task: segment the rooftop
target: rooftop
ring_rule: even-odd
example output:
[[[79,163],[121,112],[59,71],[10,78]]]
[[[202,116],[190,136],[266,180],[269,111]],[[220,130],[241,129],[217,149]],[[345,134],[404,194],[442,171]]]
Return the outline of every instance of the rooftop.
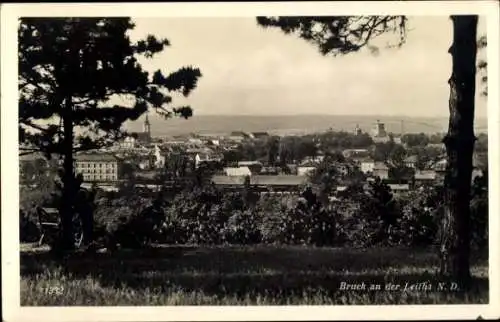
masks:
[[[212,177],[212,182],[217,185],[243,185],[244,183],[245,177],[243,176],[228,176],[220,175],[216,175]]]
[[[382,162],[375,162],[374,166],[374,170],[388,170],[389,168]]]
[[[375,162],[372,158],[368,157],[355,157],[351,158],[359,162],[364,163],[373,163]]]
[[[409,190],[409,184],[388,184],[389,188],[394,191]]]
[[[155,171],[137,171],[135,174],[138,179],[153,179],[157,178],[159,173]]]
[[[261,165],[262,167],[262,163],[259,161],[239,161],[238,164],[238,166],[243,167],[243,166],[256,165]]]
[[[19,160],[22,161],[33,161],[41,159],[44,159],[45,161],[45,156],[40,152],[35,152],[33,153],[27,154],[19,156]]]
[[[74,156],[75,161],[79,161],[108,162],[115,162],[119,160],[115,155],[108,153],[81,153],[83,154],[78,154]]]
[[[414,163],[418,161],[417,158],[417,156],[415,155],[410,155],[412,156],[407,156],[409,157],[405,158],[405,162],[412,162]]]
[[[317,167],[319,162],[307,161],[305,161],[301,163],[299,167],[302,168],[315,168]]]
[[[224,169],[224,173],[228,176],[247,176],[251,175],[251,172],[249,168],[247,167],[227,167],[225,168]]]
[[[281,175],[271,176],[255,176],[251,177],[251,184],[260,185],[279,185],[296,186],[307,183],[307,178],[303,176],[293,175]]]
[[[252,134],[254,137],[258,137],[269,136],[269,133],[267,132],[252,132]]]
[[[255,176],[250,176],[250,184],[254,185],[267,186],[279,185],[280,186],[298,186],[306,183],[308,179],[302,176],[288,175],[264,175],[260,176],[259,175]],[[212,182],[217,185],[243,185],[245,180],[245,176],[224,176],[216,175],[212,177]]]
[[[431,170],[426,170],[422,171],[417,171],[415,174],[415,180],[435,180],[437,175],[435,171]]]

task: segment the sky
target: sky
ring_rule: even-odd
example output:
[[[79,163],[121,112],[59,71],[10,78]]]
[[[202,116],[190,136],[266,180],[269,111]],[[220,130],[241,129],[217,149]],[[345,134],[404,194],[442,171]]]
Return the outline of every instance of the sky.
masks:
[[[276,28],[263,28],[257,25],[255,18],[203,18],[143,18],[133,19],[137,27],[130,33],[132,40],[144,38],[149,34],[168,39],[171,45],[155,57],[141,60],[143,67],[151,72],[160,69],[166,74],[184,66],[194,66],[200,68],[203,76],[194,92],[187,98],[175,96],[174,105],[190,104],[197,115],[207,114],[254,115],[310,114],[356,115],[399,115],[420,117],[447,116],[449,91],[447,81],[451,72],[451,57],[447,52],[452,40],[452,26],[448,16],[409,17],[407,41],[402,48],[382,48],[377,56],[367,50],[342,56],[322,56],[315,46],[294,35],[286,35]],[[478,94],[476,102],[476,117],[486,117],[486,99]],[[480,18],[478,29],[478,36],[486,33],[486,22]],[[398,39],[394,36],[391,41]]]

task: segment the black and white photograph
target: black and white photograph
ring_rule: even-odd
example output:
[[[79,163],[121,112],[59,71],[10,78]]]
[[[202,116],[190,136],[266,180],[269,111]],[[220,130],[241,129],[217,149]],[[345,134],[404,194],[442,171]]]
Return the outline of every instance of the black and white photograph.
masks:
[[[447,317],[498,318],[498,224],[498,192],[499,166],[498,39],[498,2],[484,1],[441,4],[386,1],[360,4],[318,3],[316,8],[304,3],[200,3],[197,9],[191,4],[60,4],[2,5],[2,228],[3,306],[10,314],[5,321],[21,320],[25,309],[35,318],[39,309],[51,309],[48,319],[81,321],[88,309],[94,320],[205,320],[204,309],[220,322],[227,307],[230,319],[312,319],[320,317],[375,318],[365,307],[400,309],[398,319],[413,318],[430,305],[446,305],[432,311]],[[150,309],[192,307],[181,315],[154,315]],[[140,307],[142,313],[106,313],[106,307]],[[247,315],[245,308],[264,309]],[[296,309],[280,315],[280,308]],[[413,316],[403,313],[411,305]]]

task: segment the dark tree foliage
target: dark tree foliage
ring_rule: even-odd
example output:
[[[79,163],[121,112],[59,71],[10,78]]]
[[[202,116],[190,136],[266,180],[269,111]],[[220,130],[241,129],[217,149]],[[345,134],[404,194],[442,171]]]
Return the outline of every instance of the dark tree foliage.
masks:
[[[390,160],[395,166],[399,167],[403,167],[404,165],[405,158],[407,157],[407,153],[406,149],[402,146],[398,144],[394,144],[391,151],[390,152],[389,156]]]
[[[397,145],[394,141],[390,140],[391,141],[385,142],[376,143],[374,148],[372,152],[372,156],[375,161],[384,162],[391,160],[391,158],[393,151],[400,145]]]
[[[476,153],[477,152],[488,152],[488,136],[486,133],[482,133],[477,136],[477,140],[475,146]]]
[[[257,17],[258,24],[264,27],[279,27],[285,34],[296,33],[300,37],[308,41],[317,46],[322,54],[329,54],[333,55],[346,54],[358,51],[364,47],[367,47],[376,52],[378,49],[370,44],[370,41],[388,32],[399,33],[399,39],[396,46],[400,46],[405,42],[406,36],[405,31],[406,17],[402,16],[322,16],[314,17],[310,16],[302,17],[299,16],[295,17]]]
[[[178,92],[186,96],[194,89],[201,74],[197,68],[184,67],[166,76],[159,69],[151,75],[138,64],[137,56],[142,55],[149,58],[162,51],[170,43],[165,39],[160,40],[151,35],[133,44],[127,32],[135,27],[129,18],[21,18],[19,26],[19,140],[25,147],[21,148],[21,153],[40,151],[50,158],[53,153],[63,158],[61,213],[63,231],[62,246],[72,248],[71,220],[78,186],[73,167],[73,153],[105,146],[120,138],[125,134],[121,127],[124,122],[137,119],[150,108],[167,117],[178,115],[188,118],[193,114],[189,106],[169,107],[172,99],[171,93]]]
[[[334,131],[329,131],[317,135],[317,138],[320,148],[325,151],[328,151],[340,149],[359,149],[368,148],[374,144],[373,140],[368,133],[355,134],[343,131],[336,132]]]
[[[268,140],[267,145],[267,160],[269,165],[271,166],[275,166],[278,158],[279,148],[279,138],[273,137],[272,137]]]
[[[480,59],[478,63],[477,67],[482,76],[481,75],[481,80],[484,85],[483,91],[480,93],[484,96],[488,96],[488,88],[487,84],[488,80],[487,73],[487,64],[488,66],[486,59]],[[485,50],[487,46],[487,37],[484,35],[479,38],[477,45],[479,50]]]
[[[472,185],[471,210],[471,227],[473,246],[484,249],[484,248],[488,249],[488,238],[489,234],[488,227],[488,171],[485,170],[482,176],[476,177]]]
[[[416,169],[423,170],[429,166],[429,164],[433,164],[443,158],[443,151],[441,148],[430,146],[422,147],[424,146],[416,146],[408,149],[408,155],[415,155],[417,159],[416,162]]]
[[[135,25],[127,18],[39,18],[23,18],[20,23],[19,32],[19,79],[20,99],[19,112],[20,134],[23,142],[29,143],[46,153],[61,153],[64,136],[61,126],[57,121],[61,120],[67,109],[71,111],[71,120],[74,127],[85,133],[76,136],[75,151],[97,148],[112,142],[124,134],[120,127],[125,121],[136,120],[151,106],[164,116],[181,115],[188,118],[192,114],[189,107],[167,108],[172,99],[168,92],[178,91],[187,96],[196,86],[197,80],[201,75],[199,70],[191,67],[183,68],[165,77],[159,69],[152,75],[142,69],[137,60],[137,55],[151,57],[169,45],[168,39],[160,40],[148,35],[147,39],[132,43],[127,34]],[[112,98],[120,95],[129,100],[132,104],[125,106],[114,104]],[[56,119],[56,124],[44,127],[36,123],[40,120],[48,120]]]
[[[449,51],[452,57],[452,74],[449,81],[450,89],[449,108],[450,112],[449,129],[444,141],[446,146],[448,163],[446,180],[445,207],[442,225],[441,256],[441,273],[464,283],[469,280],[470,274],[469,254],[470,240],[470,188],[474,142],[474,110],[477,40],[477,15],[450,16],[453,24],[453,43]],[[398,45],[404,44],[406,18],[401,16],[330,16],[314,17],[257,17],[257,24],[266,27],[277,27],[287,34],[295,34],[318,47],[320,53],[336,55],[352,53],[369,46],[371,40],[385,33],[396,32],[401,36]],[[478,68],[486,68],[486,63],[482,62]],[[479,44],[486,45],[486,39]]]
[[[422,146],[426,146],[429,142],[429,138],[423,133],[416,134],[410,133],[406,134],[404,134],[401,138],[401,142],[405,144],[409,147]]]
[[[377,178],[375,181],[370,183],[368,191],[369,197],[361,205],[362,213],[370,216],[371,223],[380,223],[380,225],[373,225],[377,228],[374,228],[369,225],[363,229],[371,230],[374,245],[384,242],[393,242],[389,239],[390,235],[390,230],[396,226],[397,216],[397,211],[395,201],[390,188],[379,179]]]

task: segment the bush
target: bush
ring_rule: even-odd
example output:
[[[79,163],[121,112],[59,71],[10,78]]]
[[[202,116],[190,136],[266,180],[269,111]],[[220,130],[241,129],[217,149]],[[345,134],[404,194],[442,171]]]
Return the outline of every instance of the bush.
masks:
[[[319,247],[324,246],[333,246],[338,244],[336,236],[337,226],[336,224],[338,215],[336,211],[332,206],[327,209],[318,209],[310,215],[309,232],[309,243]]]
[[[224,193],[211,187],[180,192],[171,200],[162,202],[155,207],[153,196],[148,197],[130,196],[126,197],[102,196],[96,201],[95,221],[97,238],[109,244],[119,244],[123,247],[143,247],[152,243],[213,245],[227,244],[253,244],[257,243],[332,246],[362,247],[404,245],[409,246],[424,246],[436,243],[440,218],[438,214],[442,212],[442,191],[432,188],[416,191],[402,197],[394,197],[386,185],[376,180],[366,191],[354,190],[344,195],[339,203],[333,203],[326,208],[320,206],[317,198],[307,199],[296,196],[262,196],[255,202],[249,202],[245,193]],[[471,221],[473,245],[483,247],[487,245],[488,237],[487,233],[488,205],[486,184],[478,181],[475,185],[471,205]],[[22,229],[28,231],[28,220],[23,218]],[[31,240],[37,234],[33,229]],[[21,237],[27,239],[27,232]]]
[[[438,220],[437,209],[433,209],[426,207],[421,207],[410,204],[404,208],[402,216],[399,220],[398,225],[399,226],[396,230],[401,244],[411,246],[425,246],[433,244],[438,240],[436,240],[438,229]]]
[[[118,198],[120,199],[108,200],[102,199],[98,201],[96,209],[94,213],[95,230],[99,232],[96,237],[98,242],[108,247],[113,248],[119,246],[127,248],[137,248],[142,247],[150,241],[153,231],[147,208],[152,200],[144,198]]]
[[[262,221],[259,228],[261,232],[263,242],[271,244],[286,244],[293,240],[297,234],[293,229],[294,225],[292,223],[293,219],[289,216],[296,205],[297,201],[297,198],[291,197],[287,197],[281,198],[273,196],[265,196],[259,203],[257,207],[258,211],[261,212]]]
[[[223,231],[231,210],[226,206],[221,203],[221,196],[216,192],[212,190],[204,191],[200,190],[193,193],[184,193],[176,197],[172,202],[171,206],[166,211],[166,216],[165,229],[163,232],[163,239],[175,244],[183,244],[181,243],[211,245],[224,243],[224,236]]]
[[[397,226],[397,222],[399,215],[399,206],[392,194],[389,187],[378,179],[375,182],[371,183],[367,191],[354,191],[347,197],[343,198],[342,202],[353,204],[346,210],[344,210],[342,215],[338,215],[338,221],[336,225],[338,232],[337,244],[341,244],[353,247],[369,247],[377,245],[389,245],[398,243],[398,236],[393,229]]]
[[[250,210],[242,211],[238,210],[229,218],[224,230],[224,239],[227,243],[232,244],[257,244],[261,242],[262,238],[256,216],[257,214]]]
[[[472,246],[478,248],[488,248],[488,237],[489,233],[488,226],[488,176],[486,172],[482,177],[477,177],[474,182],[472,187],[471,210],[471,218]]]

